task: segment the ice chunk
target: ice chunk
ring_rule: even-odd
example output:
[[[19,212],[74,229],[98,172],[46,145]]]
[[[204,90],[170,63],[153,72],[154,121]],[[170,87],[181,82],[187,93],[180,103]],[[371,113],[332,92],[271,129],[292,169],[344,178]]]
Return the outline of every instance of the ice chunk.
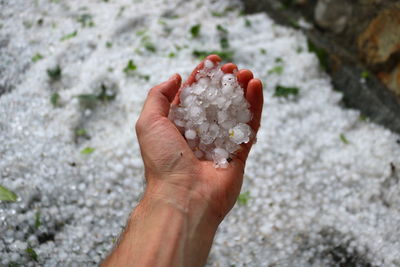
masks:
[[[228,160],[229,156],[240,148],[240,144],[248,142],[252,136],[252,130],[247,124],[251,119],[252,115],[249,109],[249,105],[244,96],[243,89],[240,87],[235,74],[224,74],[221,70],[219,66],[208,60],[204,61],[204,68],[196,74],[196,81],[182,90],[180,94],[180,105],[171,107],[170,118],[185,137],[194,154],[198,159],[205,160],[213,160],[216,167],[227,167],[229,163]]]
[[[189,129],[185,131],[185,135],[186,139],[190,140],[195,139],[197,134],[195,133],[197,132],[191,129]]]
[[[216,165],[218,167],[226,168],[228,164],[227,158],[228,160],[229,156],[229,153],[225,149],[219,148],[215,148],[213,152],[213,158]]]
[[[237,144],[246,143],[248,142],[250,137],[251,131],[249,125],[243,123],[239,123],[234,127],[229,130],[229,136],[232,141]]]

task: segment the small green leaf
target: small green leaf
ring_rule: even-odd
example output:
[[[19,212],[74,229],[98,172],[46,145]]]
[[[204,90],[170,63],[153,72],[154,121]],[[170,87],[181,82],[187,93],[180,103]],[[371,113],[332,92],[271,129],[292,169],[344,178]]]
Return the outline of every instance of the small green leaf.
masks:
[[[213,11],[211,12],[212,16],[217,17],[222,17],[226,14],[220,13],[222,12]]]
[[[145,49],[151,52],[155,53],[157,49],[156,48],[155,44],[151,43],[153,42],[148,41],[147,40],[144,44]]]
[[[237,201],[239,205],[247,205],[250,198],[250,193],[248,192],[243,192],[245,193],[241,193],[238,197]]]
[[[274,74],[274,73],[279,75],[282,74],[283,70],[283,66],[276,66],[267,72],[269,73],[267,74]]]
[[[77,19],[78,22],[81,23],[82,27],[92,27],[94,26],[93,17],[91,14],[88,14],[84,13],[86,14],[81,14]]]
[[[168,55],[169,58],[173,58],[177,56],[176,55],[174,52],[170,52]]]
[[[349,144],[349,141],[348,140],[342,132],[340,135],[340,140],[345,144]]]
[[[250,20],[246,18],[245,21],[245,26],[247,27],[251,27],[252,25],[251,21]]]
[[[308,41],[308,50],[311,52],[315,53],[320,63],[321,67],[325,70],[329,69],[328,68],[328,56],[327,52],[323,49],[318,47],[313,43],[310,41]]]
[[[201,24],[195,24],[197,25],[193,25],[190,29],[190,32],[193,38],[195,38],[199,36],[201,28]]]
[[[221,37],[220,41],[220,45],[222,49],[228,49],[230,47],[228,38],[226,37]]]
[[[370,73],[367,71],[363,71],[361,74],[361,78],[364,79],[368,79],[370,77]]]
[[[75,31],[69,34],[67,34],[60,38],[60,41],[64,41],[75,37],[77,36],[77,31]]]
[[[260,53],[262,54],[266,54],[267,53],[266,49],[262,48],[260,48]]]
[[[366,115],[362,114],[360,114],[359,119],[361,121],[366,121],[368,118]]]
[[[140,30],[139,29],[136,33],[137,36],[143,36],[146,32],[146,30],[144,29]]]
[[[98,100],[105,102],[110,101],[115,99],[116,95],[115,93],[111,93],[107,92],[107,87],[103,84],[101,84],[101,91],[99,95],[97,97]]]
[[[83,128],[77,128],[75,131],[75,135],[78,136],[87,136],[87,131]]]
[[[47,69],[47,73],[49,77],[52,81],[56,81],[61,79],[62,73],[62,71],[59,65],[56,66],[56,67],[49,69]]]
[[[234,55],[233,51],[228,50],[220,51],[214,50],[210,51],[194,50],[192,53],[192,55],[200,59],[204,59],[206,57],[211,54],[215,54],[219,56],[225,61],[233,61],[233,57]]]
[[[108,41],[107,43],[106,41],[106,46],[107,48],[111,48],[113,45],[113,43]]]
[[[282,58],[278,57],[279,58],[275,58],[275,61],[276,63],[280,63],[284,60]]]
[[[219,32],[224,34],[228,34],[228,30],[221,25],[219,23],[216,27],[216,28]]]
[[[32,58],[32,60],[31,58],[32,62],[36,62],[42,59],[43,59],[43,57],[40,53],[36,53]]]
[[[94,152],[95,150],[96,149],[91,147],[88,147],[84,148],[82,151],[81,149],[81,154],[86,155],[88,155]]]
[[[300,90],[296,87],[286,87],[278,85],[277,85],[275,89],[275,92],[273,96],[278,97],[288,97],[290,95],[298,95],[299,91]]]
[[[18,198],[16,194],[8,189],[0,185],[0,201],[2,201],[15,202],[17,199]]]
[[[94,109],[97,104],[98,100],[98,99],[97,95],[93,94],[82,94],[77,96],[79,100],[81,106],[88,109]]]
[[[57,107],[59,104],[60,95],[56,92],[52,94],[50,98],[50,100],[51,104],[55,107]]]
[[[35,215],[35,228],[37,229],[39,228],[41,224],[40,216],[40,214],[41,216],[40,211],[37,211]]]
[[[134,64],[133,60],[129,60],[127,65],[124,69],[123,71],[127,74],[131,72],[136,70],[137,68],[138,67]]]
[[[28,247],[26,250],[26,252],[31,259],[37,262],[38,260],[38,256],[34,249],[32,247]]]

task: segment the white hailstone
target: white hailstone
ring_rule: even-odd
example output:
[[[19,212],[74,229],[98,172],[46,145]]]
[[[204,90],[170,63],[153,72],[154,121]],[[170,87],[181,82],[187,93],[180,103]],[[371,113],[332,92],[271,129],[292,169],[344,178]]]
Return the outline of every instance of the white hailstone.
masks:
[[[180,104],[177,106],[172,106],[169,117],[175,124],[187,140],[189,146],[192,150],[197,158],[214,161],[216,167],[227,168],[231,154],[240,149],[240,144],[249,142],[252,134],[252,130],[247,124],[251,119],[252,115],[249,109],[249,104],[244,97],[243,90],[240,86],[234,74],[224,74],[220,68],[207,59],[204,63],[204,69],[200,70],[196,75],[196,81],[190,86],[183,89],[180,94]]]
[[[190,140],[191,139],[195,139],[197,134],[195,133],[197,132],[191,129],[189,129],[185,131],[185,135],[186,139]]]

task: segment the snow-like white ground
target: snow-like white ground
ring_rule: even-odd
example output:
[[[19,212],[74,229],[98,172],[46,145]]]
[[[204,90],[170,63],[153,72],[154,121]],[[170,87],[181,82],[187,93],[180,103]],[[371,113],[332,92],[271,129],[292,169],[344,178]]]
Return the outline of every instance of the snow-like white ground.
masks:
[[[264,14],[241,16],[239,3],[230,1],[138,0],[1,0],[0,5],[0,85],[12,91],[0,96],[0,184],[16,192],[19,197],[17,203],[0,203],[0,266],[95,266],[112,247],[130,212],[139,200],[144,187],[142,163],[133,127],[149,88],[177,72],[186,77],[199,60],[192,56],[194,50],[220,50],[220,32],[216,28],[219,24],[229,31],[228,36],[235,63],[241,68],[249,68],[265,82],[265,102],[262,126],[247,165],[242,198],[219,228],[208,262],[209,266],[329,266],[344,263],[362,266],[400,266],[400,187],[399,183],[400,145],[396,143],[398,136],[379,126],[359,119],[359,112],[341,107],[341,93],[333,91],[329,78],[320,68],[316,56],[308,51],[304,35],[297,31],[278,26]],[[100,94],[102,85],[116,94],[115,100],[99,101],[92,111],[87,110],[77,96],[83,94]],[[273,96],[276,85],[300,88],[298,96],[286,98]],[[58,65],[62,69],[61,81],[50,81],[47,71]],[[199,36],[193,38],[189,29],[195,24],[202,24]],[[130,60],[137,66],[136,70],[124,70]],[[57,91],[60,100],[53,101]],[[44,57],[39,61],[37,52]]]

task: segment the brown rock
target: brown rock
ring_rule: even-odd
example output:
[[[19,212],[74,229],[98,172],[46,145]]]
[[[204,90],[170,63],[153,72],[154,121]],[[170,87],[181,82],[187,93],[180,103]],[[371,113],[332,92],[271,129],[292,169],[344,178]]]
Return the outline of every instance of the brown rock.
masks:
[[[379,77],[385,84],[385,85],[393,91],[399,96],[400,96],[400,63],[398,63],[396,67],[393,69],[391,73],[379,73]]]
[[[363,33],[358,38],[358,49],[364,62],[371,66],[386,62],[393,53],[400,52],[400,4],[396,4],[391,8],[381,11],[370,23]]]

